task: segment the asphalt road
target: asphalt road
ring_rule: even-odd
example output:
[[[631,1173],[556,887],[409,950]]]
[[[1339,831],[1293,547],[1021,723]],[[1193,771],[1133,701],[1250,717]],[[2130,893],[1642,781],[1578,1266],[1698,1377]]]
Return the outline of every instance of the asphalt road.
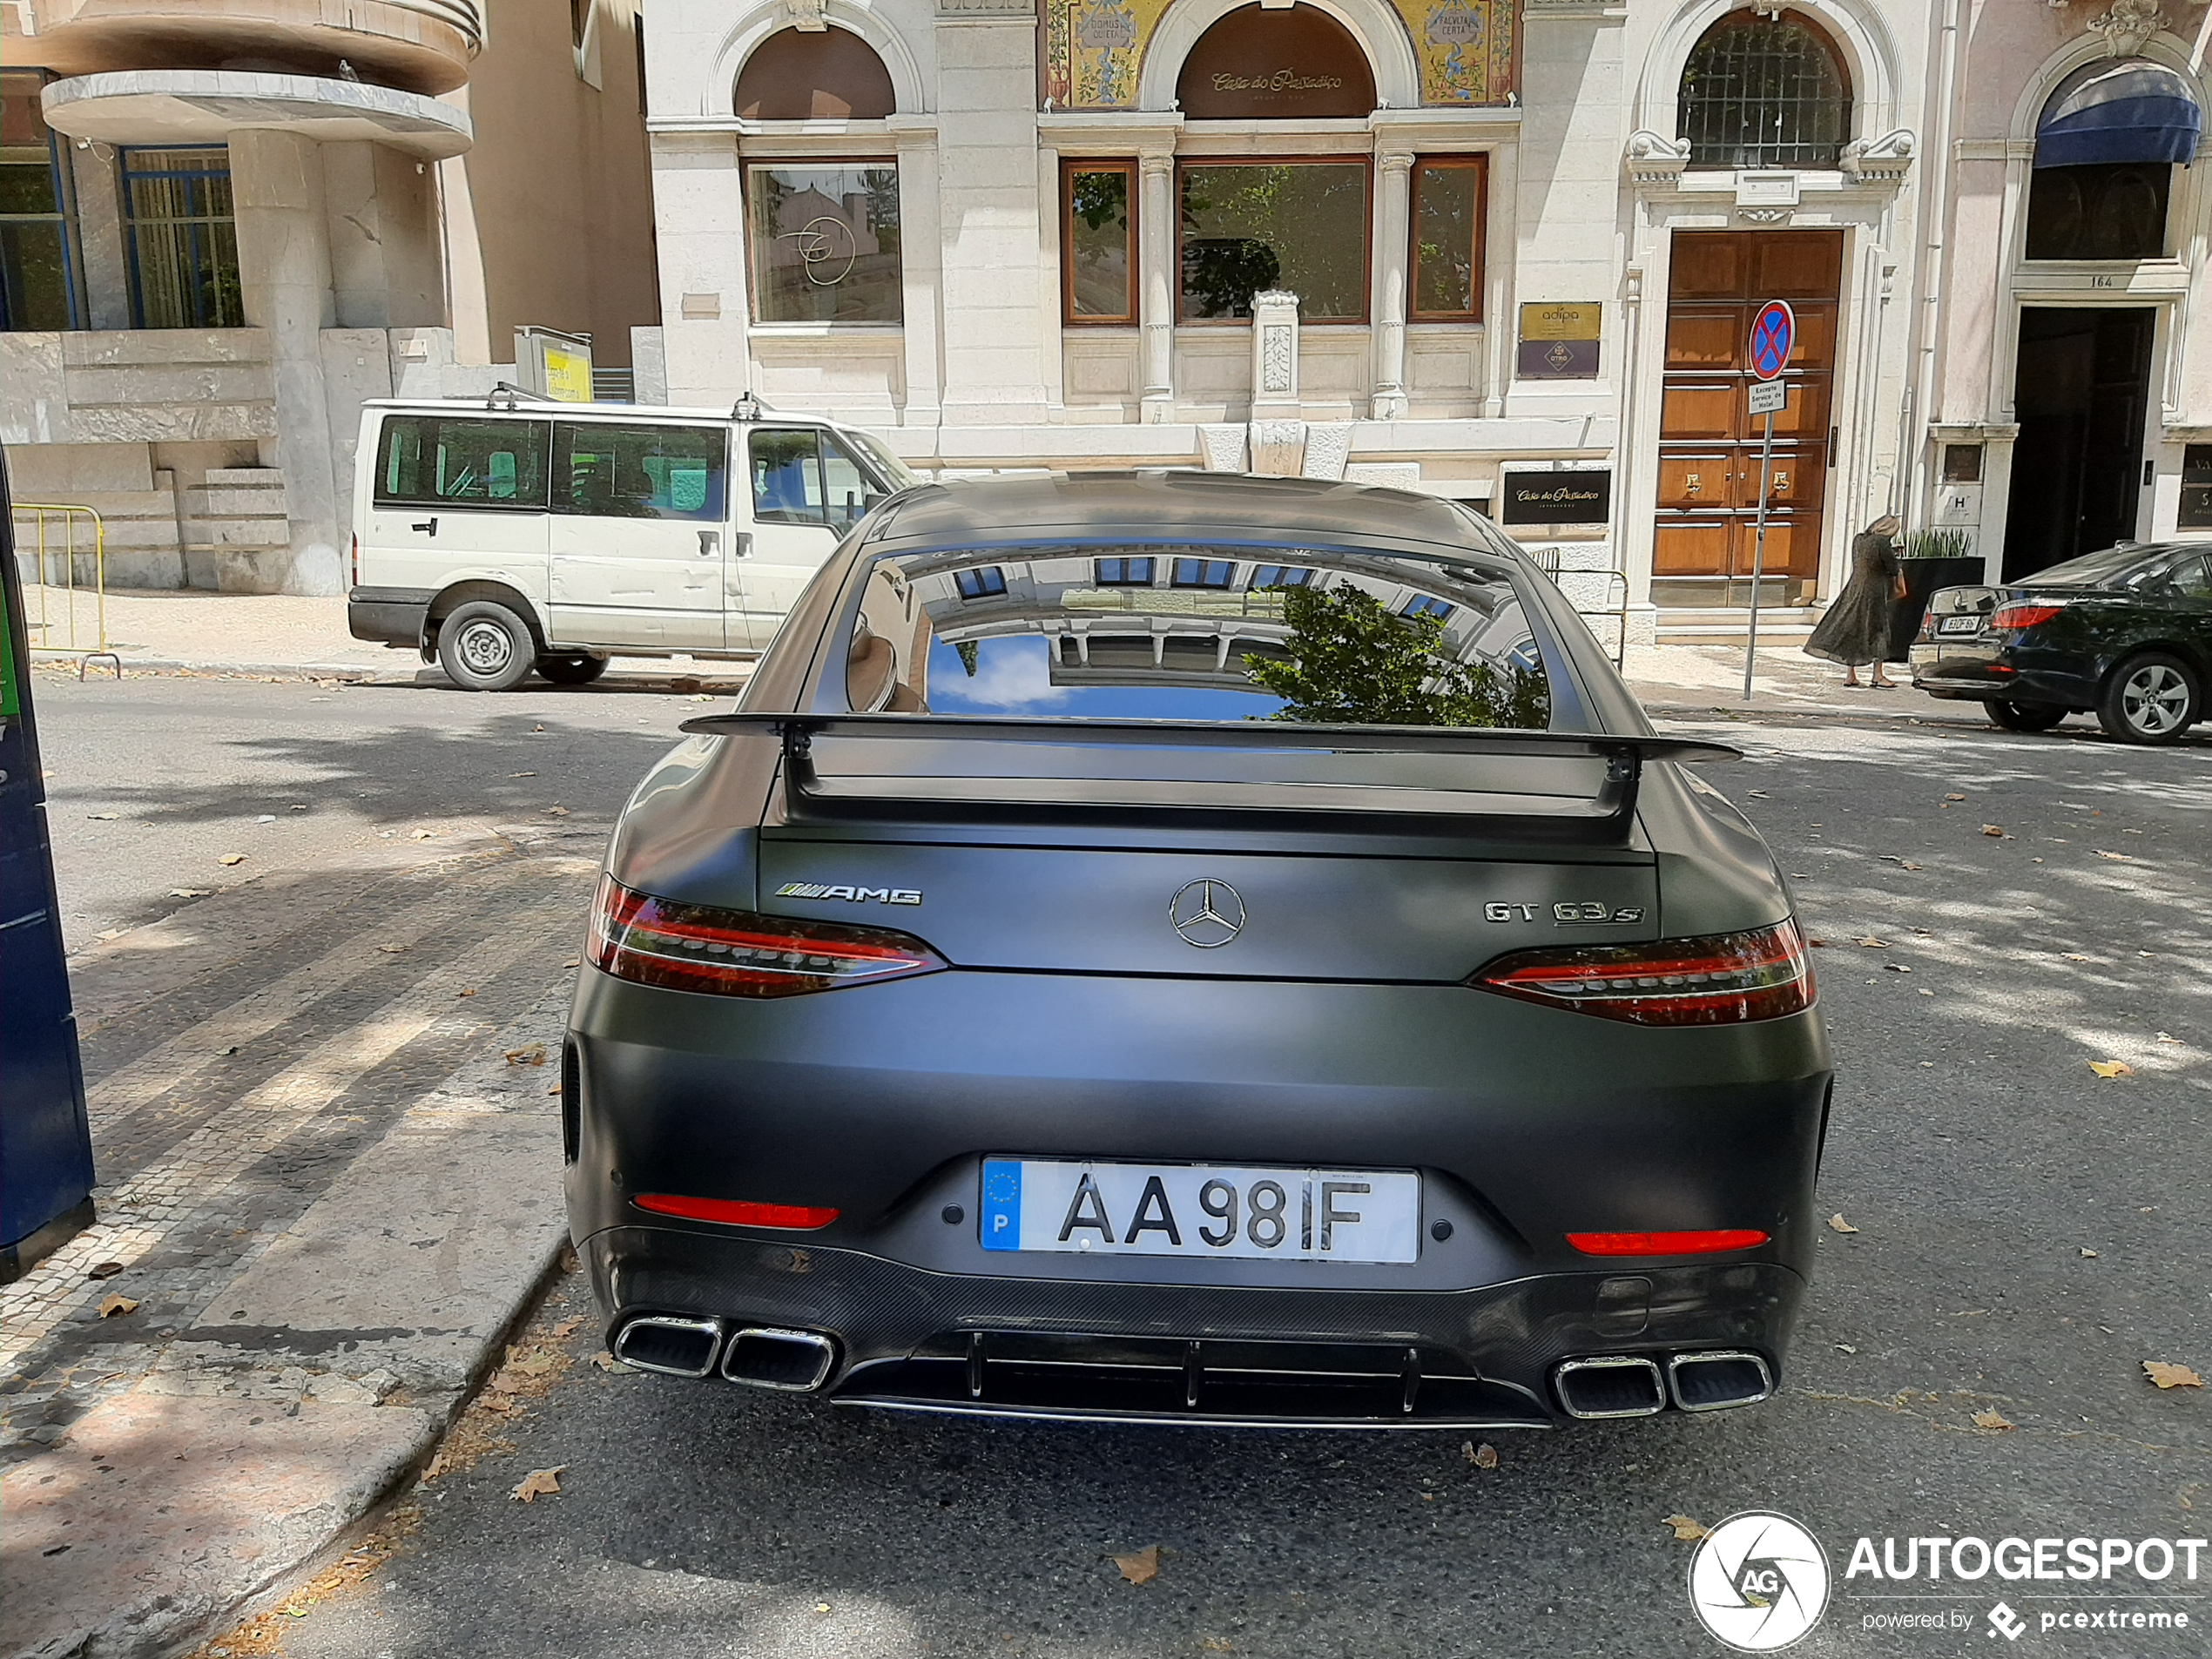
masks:
[[[832,1411],[784,1398],[595,1367],[597,1323],[574,1277],[559,1283],[527,1335],[519,1415],[471,1410],[454,1461],[382,1529],[394,1557],[276,1621],[284,1654],[307,1659],[689,1656],[1260,1656],[1705,1655],[1723,1651],[1694,1622],[1684,1582],[1692,1550],[1663,1521],[1770,1508],[1804,1522],[1826,1547],[1836,1598],[1801,1654],[2212,1653],[2212,1550],[2188,1579],[1889,1583],[1844,1572],[1858,1537],[2202,1538],[2212,1532],[2212,1398],[2149,1384],[2144,1359],[2212,1368],[2212,742],[2157,752],[2119,747],[2077,721],[2055,737],[2015,738],[1965,717],[1927,724],[1714,719],[1750,759],[1708,775],[1750,811],[1784,860],[1811,933],[1840,1074],[1821,1203],[1856,1231],[1823,1231],[1821,1264],[1779,1398],[1749,1411],[1491,1437],[1497,1467],[1470,1462],[1460,1434],[1278,1433],[979,1424]],[[607,812],[685,711],[679,699],[556,693],[485,699],[402,688],[341,691],[165,682],[151,692],[64,690],[44,703],[58,812],[130,810],[94,833],[141,838],[63,848],[74,924],[138,915],[170,878],[107,867],[165,848],[195,871],[226,837],[307,833],[253,819],[305,799],[333,846],[446,816],[516,815],[555,802]],[[2187,1629],[2045,1631],[2046,1614],[2187,1613]],[[1109,1556],[1161,1545],[1157,1578],[1129,1584]],[[1902,1613],[1960,1615],[1960,1628],[1905,1633],[1869,1624]],[[214,745],[239,783],[196,781],[192,744]],[[558,1468],[559,1492],[524,1505],[509,1495],[529,1471]],[[1986,1620],[2000,1598],[2027,1622],[2019,1642],[1998,1639]],[[103,796],[70,773],[145,768]]]

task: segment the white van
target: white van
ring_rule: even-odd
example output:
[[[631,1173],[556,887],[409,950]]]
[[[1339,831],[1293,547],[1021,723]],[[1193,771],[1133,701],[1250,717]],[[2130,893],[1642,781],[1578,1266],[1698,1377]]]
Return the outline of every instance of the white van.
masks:
[[[849,427],[767,410],[748,397],[730,412],[533,401],[501,394],[483,401],[373,401],[364,408],[356,468],[349,629],[354,637],[418,651],[463,688],[495,691],[517,686],[533,670],[558,685],[586,685],[604,672],[609,656],[743,657],[763,651],[803,587],[856,519],[887,496],[920,481],[874,437]]]

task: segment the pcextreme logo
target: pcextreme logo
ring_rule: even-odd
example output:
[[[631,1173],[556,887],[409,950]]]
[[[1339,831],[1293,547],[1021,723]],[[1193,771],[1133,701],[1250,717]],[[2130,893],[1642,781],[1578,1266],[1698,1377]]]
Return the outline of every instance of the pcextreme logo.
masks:
[[[1689,1588],[1692,1608],[1707,1630],[1727,1646],[1746,1652],[1773,1652],[1796,1643],[1820,1621],[1830,1596],[1830,1569],[1824,1552],[1808,1529],[1788,1517],[1767,1512],[1746,1512],[1721,1521],[1701,1541],[1689,1565]]]

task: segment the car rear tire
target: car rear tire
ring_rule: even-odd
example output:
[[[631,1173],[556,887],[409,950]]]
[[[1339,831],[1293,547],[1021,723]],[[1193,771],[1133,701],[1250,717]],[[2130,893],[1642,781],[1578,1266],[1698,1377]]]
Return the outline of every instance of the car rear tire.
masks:
[[[476,600],[462,604],[442,619],[438,631],[437,658],[448,678],[462,689],[480,691],[502,691],[515,688],[529,675],[536,660],[536,645],[528,624],[509,608],[492,601]]]
[[[548,681],[561,686],[583,686],[596,682],[606,671],[610,663],[606,657],[581,653],[541,656],[536,662],[536,671]]]
[[[2055,705],[2008,701],[1992,700],[1985,703],[1986,713],[1993,723],[2006,730],[2023,732],[2040,732],[2054,728],[2065,719],[2069,711]]]
[[[2202,692],[2195,673],[2188,663],[2169,652],[2152,651],[2128,658],[2107,678],[2097,709],[2098,719],[2108,735],[2123,741],[2140,744],[2160,744],[2175,741],[2201,715]]]

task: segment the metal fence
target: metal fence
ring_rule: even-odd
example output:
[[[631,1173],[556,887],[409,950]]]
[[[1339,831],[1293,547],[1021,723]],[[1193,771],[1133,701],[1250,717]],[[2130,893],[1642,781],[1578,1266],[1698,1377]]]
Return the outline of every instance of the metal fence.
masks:
[[[19,564],[25,567],[26,624],[32,652],[78,656],[80,677],[87,662],[96,658],[109,658],[120,676],[120,663],[107,637],[105,615],[105,523],[98,511],[85,505],[16,502],[11,510],[17,522],[16,549]]]

